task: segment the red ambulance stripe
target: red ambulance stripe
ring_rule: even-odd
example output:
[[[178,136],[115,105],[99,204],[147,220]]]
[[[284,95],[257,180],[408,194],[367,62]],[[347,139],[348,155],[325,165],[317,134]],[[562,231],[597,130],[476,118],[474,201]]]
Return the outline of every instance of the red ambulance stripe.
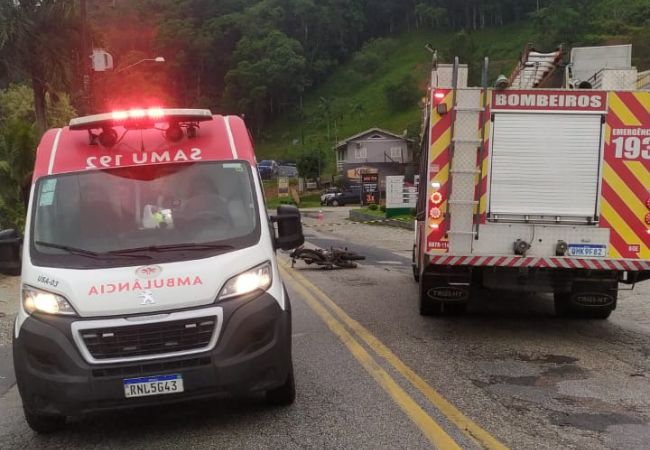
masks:
[[[638,217],[605,181],[603,184],[603,192],[607,200],[617,213],[626,223],[634,233],[639,240],[636,244],[640,244],[644,242],[647,235],[647,226],[642,222],[642,218]]]
[[[36,179],[48,174],[49,164],[54,141],[59,129],[49,129],[42,137],[36,151],[36,160],[32,180],[32,184]]]

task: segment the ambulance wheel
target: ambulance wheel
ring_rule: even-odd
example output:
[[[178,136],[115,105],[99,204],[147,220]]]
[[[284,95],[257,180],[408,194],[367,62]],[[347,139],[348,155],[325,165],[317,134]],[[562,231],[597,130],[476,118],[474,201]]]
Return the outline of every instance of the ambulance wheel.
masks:
[[[63,429],[66,422],[65,416],[53,415],[47,415],[30,412],[28,409],[24,408],[24,413],[25,419],[31,429],[40,434],[47,434],[54,433]]]
[[[566,318],[585,319],[604,320],[608,318],[613,310],[613,306],[591,306],[589,307],[577,305],[571,302],[571,293],[554,293],[554,303],[556,316]]]
[[[285,383],[277,388],[266,391],[266,401],[269,405],[278,406],[287,406],[294,403],[296,396],[296,391],[293,367],[291,364]]]

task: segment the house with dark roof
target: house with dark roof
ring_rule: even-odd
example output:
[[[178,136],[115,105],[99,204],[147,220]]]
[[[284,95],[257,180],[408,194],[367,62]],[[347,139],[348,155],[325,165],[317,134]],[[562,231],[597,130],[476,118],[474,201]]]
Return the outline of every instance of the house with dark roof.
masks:
[[[336,153],[337,169],[347,183],[359,183],[362,173],[379,173],[382,186],[385,176],[404,175],[407,166],[415,164],[411,140],[403,136],[375,127],[341,141],[337,144],[335,149]]]

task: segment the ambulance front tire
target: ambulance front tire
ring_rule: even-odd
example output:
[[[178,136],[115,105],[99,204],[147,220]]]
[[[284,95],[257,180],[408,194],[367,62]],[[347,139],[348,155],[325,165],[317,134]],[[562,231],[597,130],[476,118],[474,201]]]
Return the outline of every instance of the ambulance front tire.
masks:
[[[294,403],[296,396],[295,378],[294,377],[293,365],[291,365],[287,378],[284,384],[277,388],[266,391],[266,403],[273,406],[287,406]]]
[[[607,320],[614,308],[612,306],[588,307],[576,305],[571,302],[571,293],[554,293],[554,304],[556,316],[564,318],[584,319]]]
[[[66,421],[66,417],[57,415],[46,415],[32,412],[25,408],[24,409],[24,413],[25,419],[31,429],[40,434],[50,434],[61,430],[65,427]]]

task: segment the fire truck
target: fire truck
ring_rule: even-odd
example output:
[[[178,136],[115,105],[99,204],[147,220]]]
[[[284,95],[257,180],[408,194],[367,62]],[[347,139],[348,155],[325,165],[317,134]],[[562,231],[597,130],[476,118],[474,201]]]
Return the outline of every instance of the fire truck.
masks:
[[[419,306],[422,316],[464,313],[469,302],[482,288],[524,292],[552,292],[557,316],[605,320],[617,306],[619,286],[630,286],[650,278],[650,92],[637,90],[636,81],[616,87],[615,83],[604,84],[602,80],[615,78],[609,70],[597,72],[592,81],[571,79],[571,64],[560,69],[561,51],[545,54],[528,48],[510,79],[502,75],[493,89],[487,85],[488,59],[484,63],[482,87],[467,87],[468,68],[458,62],[434,65],[425,114],[420,175],[422,181],[418,200],[413,259],[414,278],[419,282]],[[563,84],[554,88],[552,80]],[[629,67],[623,79],[629,80]]]

